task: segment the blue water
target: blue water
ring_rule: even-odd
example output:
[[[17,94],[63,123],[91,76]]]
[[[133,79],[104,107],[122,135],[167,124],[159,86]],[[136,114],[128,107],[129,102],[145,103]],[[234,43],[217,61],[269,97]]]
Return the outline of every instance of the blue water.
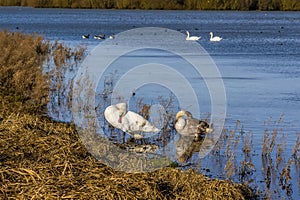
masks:
[[[161,27],[179,31],[183,33],[188,29],[192,35],[197,35],[202,37],[199,43],[210,55],[216,64],[222,76],[226,90],[227,102],[227,119],[225,127],[234,128],[236,120],[240,120],[245,132],[252,131],[254,140],[254,149],[258,151],[261,147],[263,133],[267,127],[263,124],[271,118],[277,120],[282,114],[284,115],[282,125],[284,131],[287,135],[287,148],[289,152],[295,143],[297,135],[300,131],[300,17],[300,12],[262,12],[202,11],[168,11],[116,10],[83,10],[61,9],[39,9],[12,7],[0,7],[0,30],[18,31],[25,33],[36,33],[52,41],[57,40],[73,46],[79,45],[86,46],[89,52],[103,41],[92,39],[82,39],[81,35],[88,33],[92,36],[101,33],[107,36],[125,31],[133,28],[144,27]],[[210,30],[224,39],[219,43],[209,43],[209,34]],[[297,199],[299,192],[299,187],[295,179],[293,198]]]

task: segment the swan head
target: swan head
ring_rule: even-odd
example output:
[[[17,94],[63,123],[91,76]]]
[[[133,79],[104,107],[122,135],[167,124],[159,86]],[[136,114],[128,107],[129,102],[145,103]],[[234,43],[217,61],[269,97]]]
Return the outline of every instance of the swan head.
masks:
[[[182,117],[187,116],[186,113],[186,111],[182,110],[178,112],[177,111],[176,117],[176,121],[178,121],[178,119]]]
[[[184,110],[179,111],[176,115],[176,121],[178,121],[178,119],[183,117],[185,119],[192,118],[192,114],[188,111]]]
[[[211,37],[213,34],[211,31],[210,33]]]
[[[203,133],[209,133],[210,132],[209,129],[210,131],[209,124],[207,122],[203,121],[201,121],[198,126],[198,130]]]
[[[210,126],[212,125],[210,125],[206,122],[205,121],[201,121],[198,126],[198,130],[203,133],[207,133],[207,134],[212,132],[215,130]]]
[[[116,107],[118,111],[119,117],[118,122],[121,123],[122,123],[122,117],[126,114],[127,110],[127,104],[125,103],[119,103],[115,105],[117,106]]]

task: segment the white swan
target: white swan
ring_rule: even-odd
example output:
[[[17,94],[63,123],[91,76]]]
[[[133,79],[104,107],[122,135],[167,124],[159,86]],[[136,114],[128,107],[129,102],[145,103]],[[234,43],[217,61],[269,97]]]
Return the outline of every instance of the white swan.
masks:
[[[186,39],[187,40],[191,40],[196,41],[200,39],[202,37],[194,36],[190,36],[190,35],[189,31],[186,31],[187,34]]]
[[[210,41],[215,42],[221,41],[223,39],[220,37],[216,36],[214,37],[212,32],[210,32]]]
[[[209,129],[209,125],[207,122],[203,121],[193,118],[192,114],[189,112],[184,110],[180,110],[176,115],[176,119],[175,128],[178,133],[184,136],[194,136],[198,137],[200,135],[198,134],[209,133],[213,131],[210,127]]]
[[[139,139],[143,138],[143,136],[137,133],[140,132],[159,132],[159,129],[154,126],[140,115],[136,113],[131,111],[127,111],[127,104],[125,103],[117,103],[119,104],[109,106],[105,109],[104,114],[104,115],[106,119],[110,124],[116,128],[117,128],[134,136],[134,138]]]

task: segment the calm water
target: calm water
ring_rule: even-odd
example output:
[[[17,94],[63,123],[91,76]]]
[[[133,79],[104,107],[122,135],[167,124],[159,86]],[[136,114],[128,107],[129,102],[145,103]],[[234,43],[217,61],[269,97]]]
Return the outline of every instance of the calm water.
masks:
[[[116,34],[129,29],[148,26],[169,28],[183,33],[188,29],[192,35],[197,35],[202,37],[199,42],[213,58],[222,75],[226,90],[227,100],[227,118],[226,127],[234,128],[236,120],[240,120],[246,132],[253,132],[254,148],[258,152],[261,148],[262,134],[267,127],[263,124],[271,118],[276,121],[283,113],[284,117],[281,125],[287,136],[287,148],[290,152],[300,131],[300,16],[300,12],[266,12],[186,11],[146,11],[106,10],[37,9],[27,8],[0,8],[0,29],[7,29],[11,31],[19,31],[25,33],[35,33],[44,35],[46,39],[62,41],[73,46],[84,45],[90,50],[101,42],[92,38],[83,40],[80,35],[88,33],[92,36],[99,33],[103,33],[107,35]],[[210,30],[224,39],[219,43],[209,43],[209,34]],[[296,199],[299,195],[299,178],[293,182],[294,193],[292,197]],[[294,176],[300,176],[294,172]],[[70,119],[62,119],[67,121]]]

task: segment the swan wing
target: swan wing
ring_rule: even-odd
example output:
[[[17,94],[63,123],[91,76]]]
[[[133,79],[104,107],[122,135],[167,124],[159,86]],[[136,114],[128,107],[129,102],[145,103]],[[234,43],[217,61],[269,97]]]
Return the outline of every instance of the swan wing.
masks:
[[[212,38],[211,37],[211,41],[221,41],[223,39],[220,37],[216,36]]]
[[[193,36],[192,39],[194,40],[198,40],[202,37],[194,36]]]
[[[182,117],[178,118],[178,119],[175,124],[175,128],[177,132],[181,135],[186,136],[190,136],[195,134],[195,133],[191,128],[188,121]]]
[[[198,40],[202,37],[194,36],[190,36],[192,37],[187,37],[186,40]]]
[[[114,105],[110,105],[112,106],[107,107],[104,112],[105,119],[114,127],[120,129],[125,132],[131,133],[138,132],[159,132],[158,128],[154,126],[148,121],[140,115],[134,112],[130,111],[129,111],[122,117],[122,121],[120,124],[118,120],[119,118],[119,109]]]
[[[175,128],[177,132],[179,132],[183,130],[185,128],[186,124],[186,120],[184,118],[180,117],[180,119],[179,117],[175,124]]]
[[[133,132],[137,131],[146,132],[159,132],[159,129],[151,124],[151,123],[144,118],[140,115],[134,112],[130,111],[128,111],[124,117],[127,120],[129,128],[129,131]]]

